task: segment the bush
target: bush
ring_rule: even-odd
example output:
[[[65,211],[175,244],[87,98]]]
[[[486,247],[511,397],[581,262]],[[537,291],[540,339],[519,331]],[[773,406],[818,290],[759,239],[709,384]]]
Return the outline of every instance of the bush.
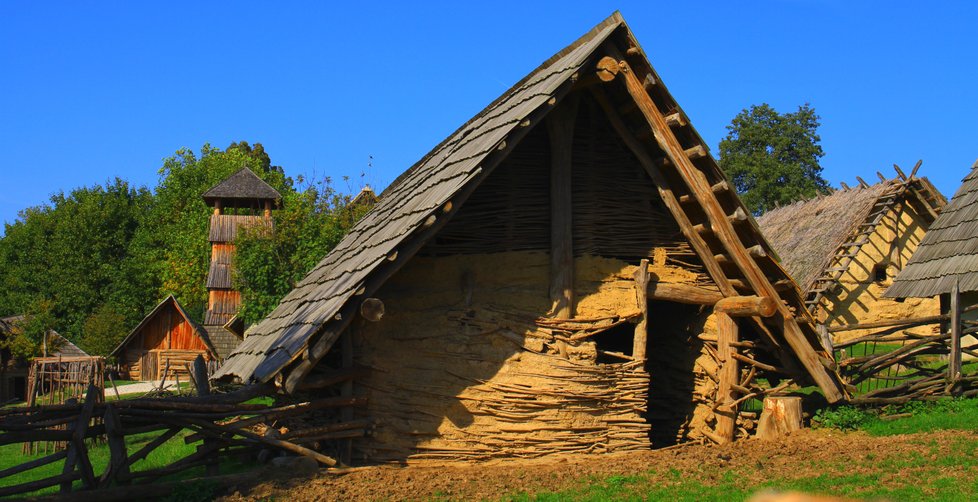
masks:
[[[876,418],[875,415],[867,411],[853,406],[844,405],[833,408],[825,408],[818,410],[812,420],[812,428],[831,428],[846,431],[858,429],[870,421]]]

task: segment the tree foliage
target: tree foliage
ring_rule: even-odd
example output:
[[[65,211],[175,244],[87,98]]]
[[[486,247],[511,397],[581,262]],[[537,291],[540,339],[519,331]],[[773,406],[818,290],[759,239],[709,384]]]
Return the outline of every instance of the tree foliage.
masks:
[[[48,204],[24,209],[13,223],[7,224],[0,242],[0,315],[27,314],[21,333],[0,343],[22,360],[39,355],[41,327],[52,328],[91,354],[107,355],[164,296],[174,294],[192,318],[202,319],[207,300],[206,281],[210,258],[210,244],[207,237],[211,212],[201,194],[244,166],[249,168],[283,195],[283,207],[274,212],[278,230],[273,235],[243,235],[242,267],[247,271],[237,279],[244,289],[245,312],[252,321],[261,317],[338,241],[361,213],[345,207],[350,196],[339,194],[326,180],[297,191],[281,166],[274,166],[261,143],[234,142],[225,151],[205,144],[198,153],[184,148],[164,160],[155,189],[134,186],[118,178],[101,185],[79,188],[52,196]]]
[[[269,313],[278,303],[322,258],[328,251],[335,247],[354,223],[370,208],[369,204],[350,204],[351,196],[337,191],[327,177],[299,191],[288,192],[282,209],[273,213],[274,228],[270,233],[251,228],[239,234],[236,245],[234,285],[242,294],[242,308],[239,314],[246,323],[255,323]]]
[[[759,214],[778,206],[809,198],[829,190],[829,185],[823,177],[819,160],[824,154],[817,131],[820,118],[807,102],[792,113],[779,113],[767,104],[756,105],[741,111],[727,127],[728,134],[720,143],[720,165],[734,184],[743,201],[752,212]]]

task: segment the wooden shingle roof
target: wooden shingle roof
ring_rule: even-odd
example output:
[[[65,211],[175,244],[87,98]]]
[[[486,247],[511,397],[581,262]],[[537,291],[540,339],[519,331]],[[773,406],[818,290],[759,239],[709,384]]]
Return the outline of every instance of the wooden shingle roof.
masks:
[[[220,200],[247,199],[254,200],[276,200],[281,198],[280,193],[245,166],[223,181],[205,192],[202,196],[208,205],[213,205],[215,201]]]
[[[894,298],[919,297],[930,297],[951,292],[956,281],[961,292],[978,291],[978,162],[976,162],[956,193],[926,234],[914,254],[883,296]]]
[[[687,233],[724,295],[752,294],[779,298],[777,316],[768,320],[778,333],[759,325],[757,329],[781,341],[774,341],[783,360],[796,368],[802,367],[833,402],[846,396],[840,377],[821,362],[826,358],[798,290],[781,266],[769,258],[772,250],[734,192],[720,188],[729,186],[701,139],[691,127],[640,49],[621,16],[617,12],[538,67],[401,175],[381,195],[380,200],[266,318],[248,330],[244,340],[213,377],[244,382],[267,382],[289,366],[285,387],[289,390],[330,348],[356,313],[361,300],[372,294],[442,228],[499,161],[582,79],[592,75],[599,59],[626,43],[645,84],[639,81],[625,60],[618,65],[624,84],[614,89],[634,100],[654,127],[669,127],[663,113],[683,127],[683,141],[696,147],[683,146],[675,136],[656,137],[653,148],[663,149],[669,170],[668,177],[655,170],[648,172],[658,186],[677,200],[668,184],[696,193],[681,197],[700,205],[691,214],[677,202],[669,208]],[[695,232],[709,223],[723,239],[737,269],[722,269],[715,258],[719,244],[706,242]],[[659,105],[647,94],[649,85],[655,86]],[[666,112],[647,108],[660,105]],[[722,204],[716,194],[716,190],[722,191]]]

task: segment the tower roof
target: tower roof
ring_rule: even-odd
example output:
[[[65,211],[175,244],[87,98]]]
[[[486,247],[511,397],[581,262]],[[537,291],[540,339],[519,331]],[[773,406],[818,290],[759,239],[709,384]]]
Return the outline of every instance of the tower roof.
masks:
[[[217,200],[276,200],[281,198],[281,194],[258,176],[247,167],[244,167],[203,194],[203,198],[209,206],[213,206]]]

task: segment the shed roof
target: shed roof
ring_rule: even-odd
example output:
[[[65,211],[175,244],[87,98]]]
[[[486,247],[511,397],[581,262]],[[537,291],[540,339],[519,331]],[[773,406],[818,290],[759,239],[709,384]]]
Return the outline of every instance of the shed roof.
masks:
[[[959,285],[959,290],[963,292],[978,291],[978,162],[976,162],[956,193],[926,234],[914,254],[883,296],[894,298],[919,297],[930,297],[951,292],[956,281]]]
[[[448,220],[493,168],[495,152],[505,152],[545,116],[577,82],[583,69],[590,69],[605,52],[599,49],[610,39],[623,40],[638,51],[636,62],[669,103],[666,108],[681,114],[630,33],[622,17],[617,12],[570,45],[554,55],[446,139],[404,173],[382,193],[379,201],[265,319],[250,328],[241,344],[217,372],[213,378],[266,382],[306,353],[307,367],[322,357],[355,314],[356,298],[376,290]],[[802,322],[785,322],[781,325],[803,339],[789,345],[800,354],[805,353],[804,364],[833,401],[845,394],[837,374],[832,375],[818,361],[818,339],[812,327]],[[755,294],[777,294],[765,273],[790,284],[787,274],[772,262],[773,270],[760,271],[757,264],[747,265],[752,280],[745,287],[762,287]],[[706,154],[704,171],[693,173],[678,169],[674,175],[690,184],[721,182],[724,178],[714,160]],[[752,219],[745,216],[750,231],[737,233],[737,239],[750,239],[750,245],[770,251]],[[807,314],[798,289],[788,288],[783,297],[794,310]],[[675,159],[688,158],[686,152],[669,145],[668,155]],[[714,196],[706,201],[715,211],[727,211]],[[739,200],[733,195],[725,204],[736,204],[739,214],[746,214]],[[690,126],[691,140],[706,145]],[[781,315],[794,318],[779,301]],[[699,169],[685,159],[682,169]],[[746,244],[739,240],[740,251],[746,256]]]
[[[757,222],[778,255],[782,264],[806,294],[812,289],[816,280],[831,266],[840,246],[849,240],[869,218],[872,208],[883,197],[893,194],[898,194],[905,199],[919,192],[907,191],[899,192],[905,183],[901,178],[894,178],[871,185],[839,190],[768,211],[759,217]],[[937,195],[937,199],[922,201],[938,211],[946,202],[925,178],[914,178],[909,182]],[[922,217],[930,219],[925,212]]]
[[[57,348],[49,354],[49,357],[55,357],[59,356],[66,357],[86,357],[89,355],[66,338],[54,330],[48,330],[48,340],[52,342]],[[5,335],[18,328],[18,326],[24,319],[24,315],[14,315],[0,318],[0,333]]]
[[[206,204],[213,206],[216,200],[241,199],[276,200],[281,198],[281,194],[258,176],[247,167],[243,167],[223,181],[202,194]]]
[[[148,314],[144,318],[126,337],[112,352],[110,355],[115,356],[119,355],[124,347],[135,337],[138,332],[156,316],[161,313],[164,307],[171,304],[191,327],[196,335],[201,338],[208,350],[216,357],[218,353],[214,345],[208,336],[207,331],[188,316],[183,308],[175,297],[171,294],[163,300]]]

